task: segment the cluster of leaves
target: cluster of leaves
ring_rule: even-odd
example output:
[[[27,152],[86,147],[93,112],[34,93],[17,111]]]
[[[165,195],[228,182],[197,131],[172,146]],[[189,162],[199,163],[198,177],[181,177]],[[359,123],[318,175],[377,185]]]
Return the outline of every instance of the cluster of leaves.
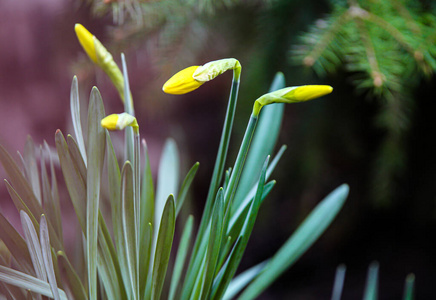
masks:
[[[379,152],[374,164],[373,186],[375,187],[372,197],[377,204],[387,204],[395,187],[395,179],[401,174],[405,164],[404,142],[407,137],[413,110],[413,102],[410,95],[422,77],[432,76],[436,70],[436,15],[429,5],[421,1],[332,1],[333,12],[322,20],[317,20],[306,34],[302,35],[299,45],[295,46],[291,52],[294,63],[301,64],[312,68],[320,76],[334,73],[340,68],[348,70],[353,84],[359,92],[368,92],[368,96],[379,98],[380,108],[375,124],[384,131],[384,138],[380,145]]]
[[[89,102],[86,140],[83,134],[80,113],[77,78],[73,79],[70,103],[75,137],[69,135],[65,138],[59,129],[55,135],[57,155],[53,155],[46,143],[40,149],[40,169],[32,140],[28,139],[25,151],[20,163],[16,163],[9,153],[0,145],[0,160],[12,183],[6,182],[8,191],[20,215],[25,235],[24,239],[4,215],[0,213],[0,238],[4,245],[0,253],[0,287],[3,294],[14,299],[45,296],[57,299],[160,299],[163,292],[170,299],[229,299],[240,293],[239,299],[253,299],[261,293],[308,249],[326,229],[341,209],[348,194],[348,186],[342,184],[319,204],[271,259],[247,270],[234,278],[244,253],[262,202],[275,185],[275,181],[267,181],[284,151],[284,146],[269,164],[269,155],[273,150],[283,112],[283,104],[274,104],[264,108],[260,116],[251,117],[234,168],[224,171],[239,85],[239,77],[233,83],[218,154],[204,211],[194,244],[191,249],[194,225],[192,215],[187,219],[177,250],[173,246],[177,218],[198,167],[198,162],[189,171],[179,189],[179,159],[175,142],[171,140],[167,142],[162,155],[156,191],[153,183],[145,140],[140,150],[139,131],[127,128],[121,168],[108,131],[100,125],[105,113],[102,97],[96,87],[92,89]],[[80,246],[70,255],[64,243],[63,227],[68,226],[61,218],[61,205],[55,168],[55,156],[59,161],[63,178],[81,230],[76,231],[75,241]],[[125,60],[122,54],[123,75],[110,77],[117,86],[124,86],[120,92],[125,111],[134,114]],[[107,72],[106,65],[112,57],[88,31],[84,36],[93,43],[87,51],[103,51],[105,60],[101,61],[98,55],[95,62]],[[279,74],[273,84],[272,91],[284,87],[284,76]],[[171,268],[172,274],[168,288],[164,290],[166,273]],[[141,151],[146,159],[144,165],[140,164]],[[174,265],[170,265],[171,252],[175,257]],[[71,261],[70,256],[78,257],[78,264]],[[49,156],[50,176],[45,160]],[[119,68],[110,62],[111,71]]]

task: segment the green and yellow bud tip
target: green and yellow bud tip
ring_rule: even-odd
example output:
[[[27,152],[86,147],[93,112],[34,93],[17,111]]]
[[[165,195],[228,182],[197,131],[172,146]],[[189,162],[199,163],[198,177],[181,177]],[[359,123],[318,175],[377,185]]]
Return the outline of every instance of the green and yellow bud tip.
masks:
[[[164,84],[162,89],[165,93],[178,95],[185,94],[194,90],[201,86],[205,82],[198,81],[193,78],[193,75],[200,66],[191,66],[180,71],[174,75]]]
[[[102,127],[112,131],[117,130],[122,130],[129,126],[133,127],[134,131],[138,133],[139,127],[136,118],[129,114],[124,112],[125,113],[117,114],[112,114],[107,116],[101,120],[101,125]]]
[[[306,85],[304,86],[290,87],[278,90],[264,95],[257,99],[254,104],[253,110],[253,114],[258,116],[262,107],[274,103],[291,103],[302,102],[318,98],[325,95],[330,94],[333,90],[332,86],[324,85]]]
[[[75,31],[79,41],[83,48],[90,58],[94,63],[97,63],[97,55],[95,50],[95,46],[94,42],[95,36],[90,33],[83,25],[77,23],[76,25],[75,23]]]

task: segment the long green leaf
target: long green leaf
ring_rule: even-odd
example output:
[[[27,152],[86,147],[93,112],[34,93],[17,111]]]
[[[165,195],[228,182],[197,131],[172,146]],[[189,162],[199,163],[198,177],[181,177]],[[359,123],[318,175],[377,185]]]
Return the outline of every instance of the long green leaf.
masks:
[[[129,275],[129,283],[133,299],[139,299],[138,290],[137,264],[136,263],[137,259],[136,254],[136,238],[134,216],[135,213],[134,208],[134,193],[133,170],[130,162],[126,162],[123,167],[122,174],[121,194],[122,204],[121,211],[122,209],[122,223],[125,253],[126,261],[127,265],[121,267],[127,268],[127,272]]]
[[[142,140],[142,144],[145,157],[145,163],[141,185],[140,206],[140,232],[139,251],[142,255],[139,264],[140,295],[144,295],[147,283],[148,283],[151,288],[151,276],[149,276],[150,256],[153,237],[153,229],[151,224],[154,222],[154,190],[153,181],[149,158],[147,146],[145,140]]]
[[[31,186],[33,190],[34,194],[41,204],[41,191],[39,175],[35,153],[35,147],[31,136],[28,136],[26,142],[24,150],[24,155],[23,157],[24,161],[24,165],[26,176],[29,180]]]
[[[378,298],[378,282],[379,264],[376,262],[372,262],[374,263],[371,263],[368,269],[368,273],[366,283],[363,299],[366,300],[377,300]]]
[[[242,294],[239,299],[254,299],[261,293],[278,277],[298,259],[318,238],[332,222],[342,207],[347,197],[349,190],[348,185],[343,184],[332,192],[320,203],[314,209],[288,240],[270,260],[264,270],[247,288]]]
[[[25,238],[35,271],[36,277],[48,283],[47,276],[44,263],[43,256],[38,235],[28,214],[21,209],[20,216],[21,222]]]
[[[63,240],[63,236],[61,218],[61,214],[59,206],[55,204],[55,202],[50,184],[43,154],[42,147],[41,148],[41,171],[42,193],[42,197],[45,210],[48,218],[53,225],[54,223],[54,228],[60,240]]]
[[[41,176],[43,184],[43,189],[47,195],[48,202],[50,201],[46,209],[50,221],[54,226],[57,234],[60,240],[63,241],[62,219],[60,207],[58,190],[57,185],[56,176],[52,155],[50,155],[51,151],[46,141],[44,141],[44,146],[45,152],[49,158],[50,167],[51,183],[49,182],[47,173],[45,170],[45,162],[44,158],[43,151],[41,151],[41,162],[43,162],[44,168],[44,172],[41,167]],[[45,201],[43,205],[46,205]]]
[[[176,195],[177,191],[179,176],[179,158],[177,146],[173,139],[167,139],[165,143],[160,162],[157,186],[154,224],[161,224],[161,218],[164,206],[166,205],[168,195],[171,194]]]
[[[164,282],[169,260],[172,247],[173,240],[175,227],[175,203],[174,198],[171,193],[166,202],[162,215],[161,223],[160,224],[156,246],[156,251],[153,265],[151,299],[156,300],[160,299],[161,294]]]
[[[220,188],[217,194],[214,207],[212,214],[211,226],[205,264],[205,275],[201,292],[201,299],[205,299],[209,297],[209,292],[211,288],[213,281],[215,273],[217,263],[219,256],[222,236],[223,232],[224,218],[224,199],[223,190],[224,189]]]
[[[54,298],[50,285],[48,283],[29,275],[9,268],[8,267],[0,266],[0,281],[37,293],[51,298]],[[68,300],[66,295],[64,291],[58,288],[58,292],[61,300]]]
[[[70,96],[70,108],[73,126],[80,153],[85,163],[87,162],[87,158],[86,153],[84,140],[82,130],[81,119],[80,106],[78,86],[78,81],[76,76],[74,76],[72,82]]]
[[[42,208],[33,191],[27,180],[15,162],[7,151],[0,144],[0,161],[9,177],[11,183],[14,188],[21,197],[25,200],[28,207],[33,215],[38,216],[42,214]]]
[[[345,277],[346,269],[345,265],[339,265],[336,270],[336,271],[333,290],[332,295],[332,300],[340,300],[342,295],[343,286],[344,286]]]
[[[81,176],[79,169],[74,162],[72,158],[66,141],[61,131],[57,130],[55,135],[56,145],[58,153],[60,163],[63,175],[70,197],[72,203],[77,216],[78,220],[84,234],[86,234],[86,179]]]
[[[42,215],[40,222],[40,244],[42,252],[42,255],[47,276],[53,295],[54,300],[60,300],[60,297],[56,280],[55,272],[52,259],[50,241],[49,237],[49,233],[46,220],[45,215]]]
[[[258,162],[263,162],[268,155],[272,154],[275,145],[279,134],[284,112],[284,103],[276,103],[278,104],[269,105],[263,108],[258,123],[245,164],[244,168],[233,203],[233,210],[237,209],[247,194],[256,182],[261,171],[262,165]],[[285,87],[285,79],[283,73],[277,73],[275,76],[270,88],[269,93]]]
[[[173,270],[171,282],[170,291],[168,299],[173,300],[175,297],[180,278],[184,265],[192,234],[193,226],[193,220],[194,220],[192,215],[190,215],[187,220],[180,241],[175,262]]]
[[[182,184],[177,198],[177,201],[176,218],[179,213],[182,207],[185,200],[191,184],[195,176],[199,166],[199,162],[196,162],[191,168],[187,174]]]
[[[79,171],[79,173],[86,182],[87,173],[86,164],[82,157],[76,141],[74,139],[69,133],[67,136],[67,143],[70,154],[73,162],[75,166]]]
[[[18,211],[24,210],[29,216],[36,230],[39,230],[39,224],[35,217],[31,211],[23,200],[18,194],[12,186],[5,180],[8,191]],[[49,230],[53,237],[52,242],[53,246],[58,249],[63,249],[63,245],[59,238],[58,237],[54,228],[50,222],[48,222],[48,226]],[[35,208],[42,213],[42,208],[38,203],[36,207]]]
[[[57,254],[60,269],[65,270],[71,290],[71,292],[73,295],[74,299],[79,300],[87,300],[88,298],[87,292],[83,284],[72,265],[71,264],[66,255],[63,251],[58,251]]]
[[[100,124],[101,120],[105,115],[102,99],[98,90],[95,86],[91,92],[88,113],[88,142],[87,165],[87,190],[86,199],[87,203],[86,216],[86,233],[87,241],[86,246],[88,269],[89,295],[90,300],[97,300],[97,257],[98,217],[100,194],[100,185],[102,168],[105,150],[105,132]]]
[[[250,282],[261,272],[266,264],[266,262],[262,262],[254,266],[243,272],[234,278],[233,278],[228,287],[223,297],[224,300],[228,300],[232,299]]]
[[[29,253],[26,243],[19,233],[15,229],[3,215],[4,214],[0,213],[0,240],[5,244],[9,251],[16,260],[19,265],[25,272],[33,275],[35,272],[32,264],[32,260]]]
[[[101,212],[99,212],[99,234],[100,238],[98,239],[99,249],[99,255],[103,257],[102,261],[105,265],[105,269],[107,274],[108,281],[104,282],[112,291],[113,297],[109,299],[126,299],[127,297],[123,281],[118,258],[112,239]],[[101,264],[99,264],[99,273],[100,269]]]
[[[410,274],[406,277],[405,284],[403,298],[403,300],[413,300],[414,298],[414,286],[415,276],[414,274]]]
[[[261,204],[262,195],[265,182],[266,172],[268,165],[269,160],[269,156],[267,156],[262,169],[258,183],[256,194],[255,198],[253,200],[245,221],[245,222],[240,234],[240,245],[237,250],[232,253],[233,256],[230,260],[229,264],[226,265],[226,269],[224,272],[225,276],[220,283],[216,291],[214,294],[214,298],[219,299],[223,296],[226,290],[238,267],[241,260],[249,239],[254,226],[255,221]]]

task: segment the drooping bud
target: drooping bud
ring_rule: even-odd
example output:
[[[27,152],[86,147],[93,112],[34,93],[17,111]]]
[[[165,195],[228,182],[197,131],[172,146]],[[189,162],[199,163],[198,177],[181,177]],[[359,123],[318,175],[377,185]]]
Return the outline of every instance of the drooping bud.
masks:
[[[262,96],[256,100],[253,109],[253,114],[258,116],[262,107],[274,103],[290,103],[301,102],[311,100],[328,94],[332,92],[333,88],[327,85],[304,85],[306,86],[290,87],[282,89],[266,94]]]
[[[139,128],[136,118],[129,114],[125,112],[124,113],[118,114],[112,114],[107,116],[101,120],[101,125],[102,127],[112,131],[117,130],[122,130],[129,126],[133,127],[134,131],[137,132]]]

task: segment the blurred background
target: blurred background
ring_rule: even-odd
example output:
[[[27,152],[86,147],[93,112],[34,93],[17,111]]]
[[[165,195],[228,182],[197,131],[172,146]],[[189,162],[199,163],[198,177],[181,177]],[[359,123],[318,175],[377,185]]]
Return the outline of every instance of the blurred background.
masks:
[[[434,1],[403,1],[253,0],[177,0],[148,1],[138,0],[34,0],[30,1],[0,0],[0,143],[11,153],[23,150],[28,133],[38,145],[45,140],[54,148],[54,131],[72,132],[69,114],[69,94],[72,76],[78,75],[81,100],[86,105],[91,86],[97,85],[102,93],[107,113],[119,113],[123,109],[117,93],[105,75],[92,64],[79,45],[74,32],[74,23],[82,23],[105,44],[118,63],[121,51],[126,54],[132,92],[143,137],[147,140],[153,171],[156,176],[160,153],[167,137],[175,138],[181,154],[182,176],[196,160],[201,163],[191,194],[191,205],[184,209],[198,218],[201,214],[215,158],[230,89],[231,73],[223,75],[192,93],[181,96],[165,95],[161,90],[163,83],[176,72],[185,67],[227,57],[237,58],[243,66],[240,93],[228,166],[233,164],[254,100],[266,92],[277,70],[285,74],[287,86],[310,84],[329,84],[335,88],[332,94],[319,100],[287,106],[277,147],[284,143],[289,147],[273,175],[278,183],[262,207],[241,270],[272,256],[320,200],[341,183],[348,183],[352,189],[345,206],[329,229],[302,258],[262,295],[261,299],[330,299],[336,266],[342,263],[347,266],[343,299],[357,299],[363,297],[367,268],[373,260],[380,263],[379,299],[399,299],[403,292],[404,281],[408,273],[415,273],[417,299],[430,299],[434,293],[433,283],[436,279],[433,239],[436,227],[436,144],[432,141],[436,135],[434,112],[436,108],[436,5]],[[0,206],[14,224],[19,223],[5,187],[0,188]],[[4,170],[0,168],[0,177],[5,178]]]

